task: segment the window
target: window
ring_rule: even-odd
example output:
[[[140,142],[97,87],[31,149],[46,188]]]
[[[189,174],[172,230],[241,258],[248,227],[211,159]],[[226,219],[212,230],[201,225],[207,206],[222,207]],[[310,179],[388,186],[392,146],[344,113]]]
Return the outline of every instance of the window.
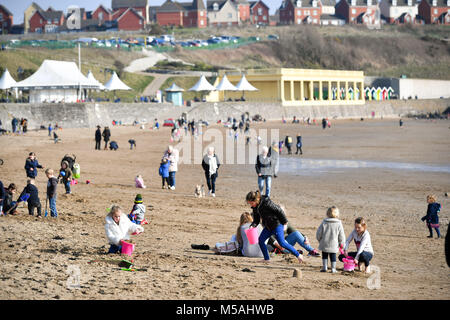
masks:
[[[58,19],[54,19],[54,24],[58,24]]]
[[[204,25],[204,20],[200,20],[200,25],[204,26],[202,25]]]
[[[317,24],[317,19],[313,19],[313,23],[316,24]]]
[[[301,24],[301,19],[297,19],[297,24]]]
[[[103,12],[100,12],[98,16],[99,20],[103,20]]]
[[[44,23],[43,22],[41,18],[40,20],[40,24]]]
[[[202,16],[204,16],[204,12],[202,11],[200,11],[200,16],[204,17]]]
[[[434,14],[438,14],[438,9],[434,9]]]
[[[0,21],[3,21],[3,15],[4,14],[0,13]]]
[[[306,15],[310,15],[310,11],[309,10],[305,10],[304,14]]]
[[[228,15],[227,15],[229,19],[232,19],[233,18],[233,14],[232,13],[228,13]]]
[[[356,9],[352,9],[352,14],[356,14]]]
[[[184,16],[187,17],[188,17],[188,12],[186,12],[188,11],[184,12]]]
[[[317,10],[314,10],[313,13],[314,16],[318,15],[317,14]]]
[[[367,13],[370,14],[372,13],[372,10],[371,9],[367,9]]]
[[[262,9],[263,8],[258,8],[258,15],[261,16],[263,14]]]
[[[297,10],[297,13],[300,17],[302,15],[302,11],[301,10]]]
[[[264,15],[263,18],[264,22],[265,21],[267,20],[267,16]]]
[[[218,3],[214,3],[213,5],[213,9],[214,11],[218,11],[219,10],[219,6]]]

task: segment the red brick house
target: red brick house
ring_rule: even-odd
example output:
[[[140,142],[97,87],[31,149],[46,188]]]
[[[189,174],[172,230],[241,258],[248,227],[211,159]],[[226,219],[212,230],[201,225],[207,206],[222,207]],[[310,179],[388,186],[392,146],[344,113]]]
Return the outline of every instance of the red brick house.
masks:
[[[203,0],[194,0],[190,3],[181,3],[171,0],[167,0],[163,5],[156,10],[156,20],[159,25],[168,25],[173,26],[192,27],[203,28],[207,27],[207,11],[204,4]]]
[[[143,16],[136,10],[133,8],[128,8],[116,19],[117,23],[117,26],[118,30],[135,31],[144,29],[145,25],[145,20]]]
[[[102,5],[98,5],[100,6],[91,14],[91,18],[96,20],[103,21],[111,21],[112,19],[112,12],[111,10],[106,8]]]
[[[319,0],[284,0],[279,10],[280,24],[320,24],[320,17],[322,14],[322,8]]]
[[[450,11],[450,0],[422,0],[419,5],[418,9],[418,13],[420,17],[424,20],[426,24],[450,24],[450,19],[449,15]]]
[[[270,9],[264,2],[260,0],[260,1],[251,2],[250,5],[250,19],[252,24],[256,24],[269,25],[270,21],[269,16],[269,9]]]
[[[234,3],[238,10],[239,11],[239,15],[240,21],[244,22],[250,20],[251,20],[250,4],[249,1],[245,0],[232,0],[233,4]]]
[[[203,0],[193,0],[192,3],[179,3],[184,7],[183,18],[183,27],[192,27],[203,28],[207,27],[207,12]]]
[[[37,10],[31,17],[29,21],[30,28],[28,32],[45,33],[53,33],[58,32],[59,27],[63,26],[65,20],[63,11],[53,11],[55,10],[47,11]]]
[[[375,16],[378,6],[377,0],[342,0],[338,2],[335,8],[336,15],[340,16],[345,19],[346,23],[351,24],[363,24],[370,25],[375,23]]]
[[[149,5],[148,4],[148,0],[112,0],[111,5],[112,10],[113,14],[113,19],[118,19],[124,12],[128,10],[128,8],[132,8],[139,14],[144,18],[145,23],[149,23],[148,12]]]
[[[13,25],[13,14],[4,6],[0,4],[0,34],[9,33]]]

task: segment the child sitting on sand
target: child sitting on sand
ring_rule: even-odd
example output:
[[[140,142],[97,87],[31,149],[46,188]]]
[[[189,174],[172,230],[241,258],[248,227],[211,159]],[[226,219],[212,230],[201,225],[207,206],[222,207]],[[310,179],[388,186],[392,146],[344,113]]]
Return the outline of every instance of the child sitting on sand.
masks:
[[[319,247],[318,249],[322,251],[322,260],[323,266],[320,272],[327,272],[328,262],[328,256],[330,256],[332,270],[331,273],[336,273],[336,254],[338,253],[340,245],[344,243],[345,239],[344,228],[343,230],[342,222],[338,219],[339,215],[339,209],[334,206],[327,209],[327,217],[323,220],[316,233],[316,237],[319,242]]]
[[[144,204],[143,203],[142,196],[141,194],[137,194],[135,198],[134,204],[130,214],[128,216],[129,218],[133,223],[141,225],[148,224],[144,217],[146,209]]]
[[[349,256],[354,258],[359,270],[363,262],[365,266],[365,273],[370,273],[370,261],[373,257],[374,252],[372,247],[370,234],[367,229],[367,225],[365,219],[360,217],[355,220],[355,228],[349,236],[346,241],[344,249],[344,254],[339,255],[339,259],[342,263],[344,257]],[[348,253],[348,248],[350,243],[353,238],[358,252],[352,252]]]
[[[428,207],[427,208],[427,212],[426,216],[422,217],[422,221],[426,221],[430,234],[427,238],[433,238],[433,233],[432,229],[434,228],[435,229],[437,234],[437,238],[441,238],[439,227],[439,220],[438,213],[440,212],[441,206],[440,204],[436,202],[437,200],[435,196],[433,195],[428,195],[427,198]]]
[[[138,188],[146,188],[145,183],[144,185],[143,177],[141,175],[137,175],[135,178],[135,187]]]
[[[251,224],[253,220],[251,213],[245,212],[241,215],[239,225],[236,232],[236,240],[239,244],[239,249],[244,257],[264,257],[260,247],[258,243],[250,244],[245,231],[249,229]],[[261,233],[262,229],[258,227],[258,238]]]
[[[122,243],[121,241],[129,240],[131,234],[136,233],[140,233],[144,231],[144,229],[142,226],[132,223],[128,217],[124,214],[119,206],[113,205],[105,219],[105,230],[110,246],[108,253],[117,253],[121,251]]]

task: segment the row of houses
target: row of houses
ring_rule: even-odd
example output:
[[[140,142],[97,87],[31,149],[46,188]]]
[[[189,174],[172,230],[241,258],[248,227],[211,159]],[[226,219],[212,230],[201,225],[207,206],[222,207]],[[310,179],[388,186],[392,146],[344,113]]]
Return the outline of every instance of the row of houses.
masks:
[[[247,24],[268,25],[312,24],[321,25],[364,24],[366,25],[378,24],[382,21],[391,24],[450,24],[450,0],[380,0],[335,0],[283,0],[275,15],[270,15],[268,6],[261,0],[257,1],[237,0],[207,0],[205,5],[204,0],[193,0],[189,2],[179,2],[172,0],[167,0],[160,6],[149,6],[149,0],[111,0],[111,10],[100,4],[94,11],[87,11],[83,8],[69,7],[66,14],[60,10],[56,10],[51,7],[45,10],[34,2],[24,11],[24,22],[22,26],[13,26],[13,14],[4,6],[0,4],[0,33],[19,33],[14,31],[14,27],[23,29],[24,33],[32,32],[45,33],[72,31],[100,31],[108,29],[127,30],[144,30],[147,25],[156,23],[162,26],[170,26],[204,28],[208,26],[227,26]]]

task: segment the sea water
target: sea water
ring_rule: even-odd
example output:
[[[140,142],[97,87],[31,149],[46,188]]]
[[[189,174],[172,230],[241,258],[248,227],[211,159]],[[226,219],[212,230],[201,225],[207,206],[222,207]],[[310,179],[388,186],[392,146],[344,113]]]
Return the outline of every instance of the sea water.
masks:
[[[318,159],[313,159],[293,157],[280,157],[279,170],[280,173],[288,173],[298,175],[305,175],[325,173],[338,173],[340,169],[348,169],[375,168],[380,169],[403,170],[430,172],[435,172],[450,173],[450,166],[434,165],[429,165],[417,163],[390,162],[372,161],[348,160]]]

